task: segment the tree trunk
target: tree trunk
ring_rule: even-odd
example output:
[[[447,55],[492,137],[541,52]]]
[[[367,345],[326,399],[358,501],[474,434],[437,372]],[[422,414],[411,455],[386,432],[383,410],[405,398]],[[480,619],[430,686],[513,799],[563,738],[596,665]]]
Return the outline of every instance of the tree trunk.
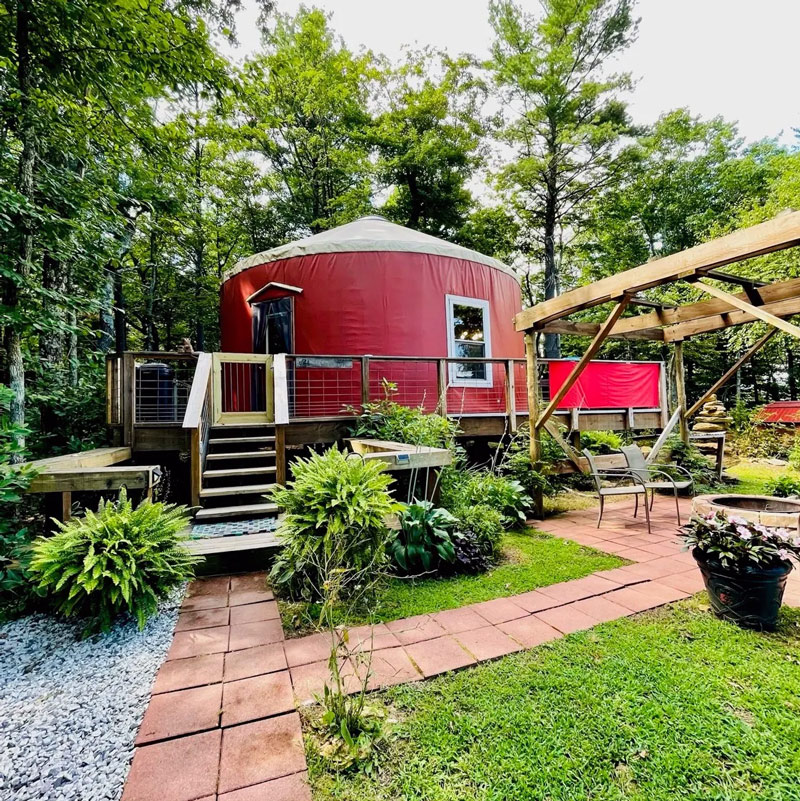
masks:
[[[543,235],[544,241],[544,287],[546,300],[556,297],[559,293],[559,281],[555,243],[557,223],[558,191],[558,184],[556,143],[557,139],[555,123],[551,121],[547,145],[550,158],[550,165],[547,172]],[[544,334],[544,354],[546,359],[557,359],[561,357],[560,336],[556,334]]]
[[[99,326],[100,330],[99,349],[104,353],[108,353],[115,341],[114,318],[114,293],[115,277],[111,270],[111,264],[106,266],[104,286],[102,286],[101,299],[101,304]]]
[[[64,352],[65,336],[64,325],[66,321],[64,310],[58,303],[51,304],[52,328],[41,333],[39,337],[39,355],[40,365],[50,390],[48,401],[43,402],[40,408],[40,421],[42,432],[46,434],[53,434],[58,432],[60,425],[56,411],[64,380]],[[67,274],[62,264],[49,253],[45,253],[42,262],[42,288],[63,296],[67,289]]]
[[[127,325],[125,313],[125,302],[121,270],[117,267],[114,271],[113,275],[114,285],[114,317],[115,349],[118,355],[124,353],[127,349]]]

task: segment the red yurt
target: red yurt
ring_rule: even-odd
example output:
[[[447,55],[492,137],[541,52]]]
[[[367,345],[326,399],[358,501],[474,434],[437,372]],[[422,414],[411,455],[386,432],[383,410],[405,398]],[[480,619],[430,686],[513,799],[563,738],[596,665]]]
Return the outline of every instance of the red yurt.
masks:
[[[437,362],[420,360],[425,357],[523,358],[523,341],[511,322],[521,307],[520,287],[511,269],[493,258],[390,222],[379,216],[370,216],[325,232],[246,258],[225,275],[221,293],[221,345],[226,352],[299,354],[290,361],[293,416],[304,417],[338,414],[345,404],[361,402],[361,365],[347,356],[412,357],[416,359],[371,359],[369,370],[370,398],[380,397],[383,378],[397,384],[399,402],[434,408],[437,402]],[[475,362],[449,365],[448,410],[485,413],[504,410],[504,365]]]

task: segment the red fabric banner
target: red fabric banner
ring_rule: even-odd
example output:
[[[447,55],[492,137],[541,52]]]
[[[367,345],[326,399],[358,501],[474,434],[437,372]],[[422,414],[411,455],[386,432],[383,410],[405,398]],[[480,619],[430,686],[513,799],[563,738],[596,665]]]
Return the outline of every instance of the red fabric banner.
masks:
[[[596,361],[588,364],[578,379],[558,405],[559,409],[577,408],[581,409],[642,408],[656,408],[660,406],[659,396],[660,362],[612,362]],[[550,398],[563,385],[576,364],[574,360],[549,361]]]

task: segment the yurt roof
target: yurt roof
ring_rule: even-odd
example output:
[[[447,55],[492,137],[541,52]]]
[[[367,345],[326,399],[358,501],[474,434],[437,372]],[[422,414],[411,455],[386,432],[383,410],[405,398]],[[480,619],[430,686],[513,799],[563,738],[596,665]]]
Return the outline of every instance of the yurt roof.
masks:
[[[371,215],[309,237],[259,253],[241,260],[225,273],[224,281],[251,267],[286,259],[316,254],[359,252],[407,252],[428,254],[470,261],[486,265],[502,271],[516,278],[511,268],[499,261],[475,251],[393,223],[378,215]]]

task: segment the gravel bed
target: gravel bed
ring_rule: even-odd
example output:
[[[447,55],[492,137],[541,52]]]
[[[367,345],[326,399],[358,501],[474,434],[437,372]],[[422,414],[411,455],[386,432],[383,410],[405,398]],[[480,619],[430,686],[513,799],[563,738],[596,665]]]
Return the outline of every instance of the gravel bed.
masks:
[[[179,603],[184,592],[180,589],[140,633],[132,619],[120,622],[110,633],[80,640],[82,625],[37,614],[0,626],[0,799],[10,801],[116,801],[120,798],[132,755],[134,740],[150,695],[153,679],[170,645]]]

